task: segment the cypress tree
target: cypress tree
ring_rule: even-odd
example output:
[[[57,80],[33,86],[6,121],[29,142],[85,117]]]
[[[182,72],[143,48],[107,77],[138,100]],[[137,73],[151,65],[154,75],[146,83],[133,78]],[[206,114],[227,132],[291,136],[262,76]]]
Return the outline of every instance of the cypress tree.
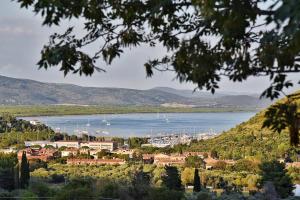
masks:
[[[196,192],[200,192],[201,188],[200,178],[199,175],[198,170],[199,169],[195,168],[194,175],[194,186],[193,191]]]
[[[163,185],[167,187],[168,189],[173,190],[178,190],[178,191],[182,190],[181,179],[180,180],[180,175],[177,168],[173,166],[167,166],[165,167],[166,173],[167,174],[162,177]]]
[[[16,164],[14,168],[14,180],[15,188],[19,188],[19,184],[20,186],[19,182],[20,180],[19,179],[19,175],[20,169],[19,168],[19,164]]]
[[[20,187],[23,188],[27,187],[29,183],[30,176],[29,167],[29,162],[27,161],[26,152],[24,151],[22,155],[21,165],[20,170]]]

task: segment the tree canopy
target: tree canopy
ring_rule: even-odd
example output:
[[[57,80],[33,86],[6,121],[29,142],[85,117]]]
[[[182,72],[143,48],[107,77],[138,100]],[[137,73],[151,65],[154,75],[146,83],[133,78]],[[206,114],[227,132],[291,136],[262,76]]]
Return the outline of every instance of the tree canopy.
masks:
[[[147,44],[152,47],[163,46],[166,50],[165,55],[146,61],[145,66],[147,75],[152,77],[154,70],[167,71],[174,70],[180,82],[191,82],[197,85],[200,90],[204,88],[214,93],[222,76],[226,76],[232,81],[243,81],[250,77],[268,76],[272,85],[264,91],[262,95],[271,98],[277,98],[283,89],[293,86],[292,82],[288,80],[287,74],[299,72],[300,32],[299,26],[300,22],[300,2],[293,0],[268,1],[264,0],[211,0],[207,1],[199,0],[137,0],[133,1],[127,0],[122,1],[110,0],[57,0],[53,1],[43,0],[16,0],[22,8],[33,8],[33,12],[42,16],[44,25],[48,26],[59,25],[64,19],[83,19],[86,33],[82,38],[76,34],[71,26],[62,34],[56,33],[50,36],[49,43],[44,46],[41,52],[41,58],[37,65],[41,68],[47,68],[59,65],[61,70],[66,75],[71,72],[83,75],[91,75],[96,71],[105,71],[105,67],[99,65],[99,59],[111,64],[114,59],[121,56],[125,49]],[[96,43],[99,47],[94,53],[88,53],[85,48]]]

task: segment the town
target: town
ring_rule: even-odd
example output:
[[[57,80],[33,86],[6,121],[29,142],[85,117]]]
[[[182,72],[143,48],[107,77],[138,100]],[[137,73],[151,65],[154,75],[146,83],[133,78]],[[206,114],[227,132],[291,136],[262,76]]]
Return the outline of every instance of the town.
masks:
[[[210,152],[193,152],[169,153],[171,154],[163,153],[142,153],[137,149],[131,149],[127,144],[120,146],[114,141],[83,141],[85,142],[77,141],[48,141],[25,141],[24,144],[26,148],[18,150],[11,149],[0,149],[0,152],[5,153],[17,153],[18,160],[21,161],[23,153],[24,151],[28,160],[40,160],[46,162],[65,157],[67,165],[121,165],[133,159],[141,161],[145,164],[153,164],[159,166],[184,166],[188,157],[197,157],[203,160],[203,168],[207,170],[211,170],[215,167],[223,164],[228,165],[234,165],[237,161],[231,160],[219,159]],[[290,162],[284,159],[280,159],[279,161],[286,164],[286,167],[295,167],[300,168],[300,162]],[[151,147],[153,144],[141,144],[141,147]],[[154,146],[158,148],[162,146]]]

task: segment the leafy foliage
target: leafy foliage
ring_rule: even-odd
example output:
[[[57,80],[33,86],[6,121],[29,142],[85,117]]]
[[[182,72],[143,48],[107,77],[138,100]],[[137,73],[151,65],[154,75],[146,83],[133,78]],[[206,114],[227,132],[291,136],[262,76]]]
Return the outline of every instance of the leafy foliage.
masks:
[[[188,156],[185,160],[185,165],[186,167],[201,168],[205,168],[205,163],[202,158],[201,158],[198,156]]]
[[[287,73],[299,73],[300,32],[298,28],[300,21],[299,12],[300,2],[291,0],[285,1],[281,0],[268,3],[264,0],[253,1],[249,0],[237,0],[233,1],[221,0],[204,1],[198,0],[191,1],[183,0],[175,1],[171,0],[165,1],[150,0],[146,1],[139,0],[135,1],[113,1],[109,0],[97,1],[72,0],[66,1],[60,0],[56,1],[34,0],[15,0],[24,8],[32,7],[34,12],[43,16],[43,25],[51,26],[60,24],[62,20],[83,18],[86,35],[78,38],[71,27],[61,34],[56,33],[50,36],[49,43],[45,45],[41,53],[41,58],[38,64],[40,68],[48,68],[53,66],[60,65],[60,69],[66,75],[71,72],[87,75],[91,75],[96,71],[105,71],[104,67],[98,67],[97,62],[100,58],[110,65],[114,59],[121,56],[125,49],[146,44],[154,47],[160,43],[168,52],[159,58],[155,58],[145,63],[147,75],[152,77],[154,68],[161,71],[171,70],[175,71],[180,82],[191,82],[196,84],[200,89],[205,88],[213,93],[219,87],[218,83],[223,75],[234,81],[243,81],[252,76],[268,76],[272,82],[270,87],[261,95],[276,99],[284,88],[290,87],[294,84],[287,79]],[[99,49],[91,55],[85,52],[85,48],[94,43],[100,44]]]
[[[183,146],[182,147],[184,151],[202,151],[211,152],[212,156],[222,159],[230,159],[237,160],[245,158],[255,163],[259,160],[267,158],[272,158],[276,159],[283,158],[287,155],[294,161],[297,161],[297,156],[299,152],[299,146],[290,146],[290,130],[287,130],[291,124],[286,120],[292,120],[283,113],[282,112],[282,117],[273,118],[276,120],[280,120],[280,122],[274,121],[269,123],[279,127],[284,121],[286,128],[282,127],[280,133],[276,133],[272,127],[267,127],[263,126],[266,120],[272,119],[272,115],[270,112],[267,117],[266,115],[269,111],[267,109],[258,113],[247,121],[242,123],[231,129],[221,134],[214,138],[193,143],[189,147]],[[294,101],[298,106],[300,102],[299,95],[295,95]],[[278,101],[275,105],[280,104],[284,105],[285,99]],[[291,114],[293,117],[296,113]],[[275,112],[279,112],[276,108]],[[296,112],[299,113],[299,108]],[[293,94],[300,94],[297,92]],[[269,108],[272,109],[273,105]]]
[[[284,163],[280,163],[274,160],[272,161],[262,163],[260,167],[261,169],[261,177],[262,175],[261,184],[262,185],[268,182],[272,182],[273,183],[278,194],[283,198],[285,198],[293,194],[292,192],[294,188],[290,178],[285,167]]]
[[[296,93],[288,96],[287,99],[281,101],[269,107],[265,114],[266,119],[265,120],[263,124],[263,127],[269,127],[273,130],[279,133],[283,130],[287,128],[288,128],[290,137],[290,144],[295,146],[299,144],[299,138],[300,116],[300,112],[298,112],[298,108],[297,99],[299,98],[300,94],[300,93]]]

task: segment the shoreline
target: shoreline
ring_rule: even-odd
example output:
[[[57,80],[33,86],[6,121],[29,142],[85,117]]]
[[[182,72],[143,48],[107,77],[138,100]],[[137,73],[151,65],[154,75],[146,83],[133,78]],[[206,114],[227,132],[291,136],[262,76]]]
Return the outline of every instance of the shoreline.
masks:
[[[225,108],[221,107],[209,108],[205,107],[189,108],[177,108],[157,106],[102,106],[92,105],[90,106],[72,105],[17,105],[0,105],[0,113],[8,113],[17,117],[34,117],[57,116],[73,116],[83,115],[118,114],[126,114],[161,113],[214,113],[252,112],[258,112],[263,108]]]

